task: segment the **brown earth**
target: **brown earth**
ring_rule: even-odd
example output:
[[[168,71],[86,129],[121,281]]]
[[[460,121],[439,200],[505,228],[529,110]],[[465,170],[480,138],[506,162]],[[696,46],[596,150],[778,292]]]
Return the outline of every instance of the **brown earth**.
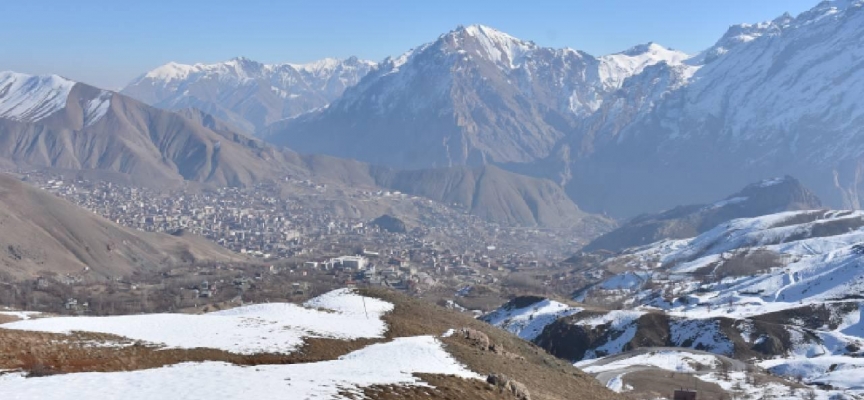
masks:
[[[423,335],[440,335],[450,329],[469,328],[487,340],[483,343],[468,339],[460,332],[442,340],[447,351],[473,371],[481,375],[502,374],[526,387],[533,400],[596,399],[621,399],[618,395],[608,390],[593,378],[564,361],[551,356],[541,349],[506,332],[460,313],[448,310],[402,294],[380,289],[364,289],[363,294],[395,303],[395,309],[384,317],[390,327],[385,338],[348,341],[329,339],[306,339],[302,348],[291,354],[272,354],[240,355],[213,349],[167,349],[107,334],[78,332],[59,334],[0,329],[0,369],[23,370],[34,376],[60,373],[126,371],[160,367],[182,362],[221,361],[242,365],[305,363],[331,360],[374,343],[401,337]],[[373,386],[361,389],[369,399],[516,399],[513,395],[481,380],[464,379],[453,376],[420,374],[420,378],[434,387]]]
[[[363,393],[366,399],[375,400],[402,400],[406,399],[419,400],[431,399],[450,400],[461,400],[465,399],[480,400],[516,400],[515,396],[509,393],[499,391],[494,387],[482,381],[471,379],[465,379],[453,376],[430,374],[415,374],[419,378],[433,387],[412,386],[378,385],[364,388]],[[346,398],[355,398],[350,396]]]
[[[574,367],[569,363],[550,355],[540,348],[505,331],[482,322],[467,315],[450,311],[407,296],[403,294],[379,289],[364,289],[363,294],[394,303],[397,307],[384,317],[390,327],[387,338],[422,335],[440,335],[450,329],[470,328],[486,334],[499,351],[484,350],[458,333],[442,339],[448,352],[474,372],[484,375],[495,373],[504,375],[527,386],[532,400],[597,399],[621,399],[619,395],[607,389],[593,378]]]
[[[289,354],[266,354],[244,355],[213,349],[166,349],[112,335],[86,332],[75,332],[71,334],[61,334],[0,329],[0,369],[23,370],[34,374],[125,371],[155,368],[184,362],[223,361],[239,365],[290,364],[331,360],[381,340],[365,339],[349,341],[319,338],[308,338],[299,350]]]
[[[40,275],[63,274],[79,275],[93,279],[130,275],[136,271],[153,270],[208,261],[227,262],[242,262],[248,259],[203,238],[192,235],[174,236],[166,234],[145,232],[125,228],[49,193],[31,186],[8,174],[0,174],[0,265],[0,270],[12,280],[35,278]]]

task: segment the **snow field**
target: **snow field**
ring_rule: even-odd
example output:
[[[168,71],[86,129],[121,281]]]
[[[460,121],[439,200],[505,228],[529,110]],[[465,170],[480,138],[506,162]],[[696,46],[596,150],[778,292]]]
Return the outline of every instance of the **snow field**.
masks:
[[[99,317],[62,317],[31,319],[2,325],[2,329],[11,329],[63,333],[79,331],[113,334],[171,348],[189,349],[202,347],[242,354],[269,353],[290,353],[303,343],[304,337],[320,337],[341,339],[345,340],[382,337],[387,328],[381,316],[392,309],[392,304],[376,299],[363,297],[344,288],[323,295],[306,303],[306,307],[285,303],[256,304],[202,315],[176,314],[154,314]],[[323,308],[331,311],[321,311],[307,307]]]
[[[480,376],[466,369],[448,354],[437,340],[430,336],[397,338],[391,342],[372,345],[344,356],[336,360],[305,364],[281,365],[240,366],[219,362],[186,363],[155,369],[126,372],[92,373],[78,373],[27,379],[17,374],[0,375],[0,391],[5,399],[32,399],[79,400],[83,398],[104,399],[147,400],[161,398],[179,398],[192,400],[229,399],[334,399],[342,391],[359,394],[362,388],[374,385],[426,385],[411,374],[417,373],[450,374],[465,378],[480,378]]]

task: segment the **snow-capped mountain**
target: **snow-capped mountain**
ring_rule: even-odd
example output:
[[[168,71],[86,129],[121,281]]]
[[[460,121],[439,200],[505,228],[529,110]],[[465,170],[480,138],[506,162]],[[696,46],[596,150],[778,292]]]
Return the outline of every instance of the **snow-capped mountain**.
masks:
[[[112,93],[104,90],[78,90],[72,94],[77,82],[55,75],[36,76],[7,71],[0,71],[0,118],[25,123],[41,121],[50,121],[52,116],[63,117],[71,117],[81,126],[91,125],[99,121],[106,113],[110,104]]]
[[[21,167],[50,167],[71,170],[98,170],[123,173],[150,182],[181,180],[206,181],[222,185],[245,186],[265,176],[272,176],[284,170],[283,154],[258,141],[225,129],[218,122],[205,125],[202,120],[149,106],[119,93],[108,91],[53,75],[35,76],[11,72],[0,72],[0,161]]]
[[[148,72],[127,85],[121,92],[153,106],[173,110],[193,107],[209,113],[249,132],[253,132],[275,121],[294,116],[326,105],[341,95],[345,89],[357,83],[375,64],[370,61],[360,60],[355,57],[342,60],[328,58],[306,64],[264,64],[241,57],[220,63],[187,65],[171,62]]]
[[[388,165],[415,167],[491,163],[527,163],[550,157],[557,143],[570,134],[577,121],[594,113],[608,95],[617,89],[627,78],[656,63],[681,64],[688,56],[655,44],[639,46],[622,53],[599,58],[577,50],[546,48],[482,25],[474,25],[455,29],[398,57],[386,59],[356,86],[349,89],[327,108],[272,126],[264,136],[275,143],[285,144],[302,151],[327,153]]]
[[[604,209],[616,215],[633,215],[647,209],[661,209],[685,202],[703,202],[755,179],[788,174],[799,178],[831,206],[860,208],[860,169],[864,162],[864,143],[861,139],[864,103],[858,94],[864,90],[864,69],[860,68],[864,50],[864,17],[862,0],[825,1],[794,18],[786,14],[768,23],[735,25],[711,48],[680,66],[656,65],[628,79],[620,90],[561,144],[567,157],[558,159],[567,165],[568,191],[582,207],[595,211]],[[629,201],[638,193],[639,205]]]
[[[630,77],[641,73],[646,67],[662,63],[672,66],[681,65],[692,56],[685,53],[667,48],[652,42],[639,45],[619,53],[599,57],[600,63],[599,72],[601,80],[608,86],[615,89],[620,88],[625,80]]]

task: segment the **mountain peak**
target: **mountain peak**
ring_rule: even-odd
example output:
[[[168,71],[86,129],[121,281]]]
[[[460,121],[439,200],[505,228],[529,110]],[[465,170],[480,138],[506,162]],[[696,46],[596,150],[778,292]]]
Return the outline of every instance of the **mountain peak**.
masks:
[[[648,43],[637,45],[621,52],[605,56],[598,58],[601,62],[600,75],[602,80],[608,85],[612,87],[620,87],[625,79],[635,75],[641,73],[646,67],[664,62],[669,65],[680,65],[690,58],[691,56],[683,52],[667,48],[654,42],[648,42]]]
[[[439,43],[445,43],[454,50],[471,52],[483,58],[489,59],[497,63],[510,68],[515,68],[524,55],[537,47],[533,42],[525,41],[493,28],[484,25],[476,24],[467,26],[460,26],[444,35],[439,39]]]
[[[44,118],[65,107],[68,96],[73,87],[77,82],[55,75],[31,75],[9,71],[2,71],[0,75],[0,118],[22,121],[34,122]]]

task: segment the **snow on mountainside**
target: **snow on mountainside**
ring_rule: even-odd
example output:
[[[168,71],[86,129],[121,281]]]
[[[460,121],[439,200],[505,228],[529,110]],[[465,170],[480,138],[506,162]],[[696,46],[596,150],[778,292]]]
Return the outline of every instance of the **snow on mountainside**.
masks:
[[[107,113],[111,103],[113,92],[102,90],[80,90],[75,97],[70,99],[73,89],[80,83],[55,75],[30,75],[3,70],[0,74],[0,118],[20,122],[29,123],[44,122],[50,117],[60,114],[65,110],[67,114],[74,114],[80,111],[80,116],[72,116],[73,121],[82,123],[80,127],[93,125],[102,119]],[[80,103],[73,109],[67,109],[70,101]],[[63,115],[57,118],[63,119]]]
[[[577,121],[593,113],[627,78],[651,65],[664,62],[680,66],[686,55],[653,44],[637,47],[619,54],[598,58],[577,50],[546,48],[482,25],[471,25],[453,30],[428,43],[395,57],[384,60],[364,79],[325,109],[271,126],[264,135],[269,140],[308,152],[327,153],[377,163],[402,167],[442,166],[499,162],[532,162],[550,156],[556,144],[573,130]]]
[[[640,73],[647,67],[661,62],[671,66],[681,65],[691,56],[682,52],[666,48],[655,43],[652,42],[634,47],[619,53],[599,57],[601,63],[599,67],[600,79],[610,87],[619,88],[626,79]]]
[[[656,368],[684,373],[720,386],[714,389],[731,393],[753,384],[752,380],[733,384],[755,368],[815,387],[821,387],[819,398],[864,394],[864,363],[860,362],[864,345],[862,318],[864,285],[864,211],[808,210],[777,213],[725,222],[695,237],[662,241],[616,253],[595,253],[595,261],[585,262],[574,258],[570,265],[586,282],[573,296],[585,306],[547,309],[551,301],[541,297],[519,297],[484,317],[486,321],[516,333],[560,357],[577,362],[611,388],[620,391],[651,390],[650,382]],[[681,360],[695,358],[690,352],[699,350],[717,354],[715,365],[723,356],[737,359],[731,368],[688,369]],[[781,178],[750,185],[746,191],[783,184]],[[671,359],[661,352],[646,354],[651,348],[674,347],[677,353]],[[790,389],[788,399],[803,396]],[[778,382],[778,389],[797,384]]]
[[[756,352],[759,366],[788,377],[801,377],[809,384],[830,384],[839,389],[860,391],[863,382],[849,377],[864,371],[864,365],[857,360],[864,342],[864,331],[861,327],[861,295],[864,291],[864,213],[857,211],[793,211],[726,222],[694,238],[665,241],[625,251],[602,262],[608,267],[616,265],[651,276],[642,285],[609,289],[604,283],[618,278],[614,275],[580,292],[580,299],[589,302],[613,298],[630,307],[651,307],[671,319],[693,323],[714,321],[721,327],[720,331],[733,345],[734,351],[720,354],[750,357]]]
[[[485,315],[480,319],[493,325],[498,326],[526,340],[533,340],[541,333],[546,326],[559,318],[581,312],[582,308],[572,307],[556,301],[547,299],[523,299],[516,301],[511,301],[492,313]]]
[[[795,178],[787,176],[758,182],[747,186],[742,190],[713,203],[679,206],[659,213],[641,215],[623,224],[618,228],[596,239],[584,247],[581,251],[592,251],[600,249],[618,251],[631,247],[650,244],[665,239],[685,239],[703,233],[721,223],[737,218],[751,217],[792,210],[809,210],[822,208],[821,201]]]
[[[623,90],[580,124],[580,128],[562,144],[569,149],[561,159],[572,173],[567,184],[569,192],[583,208],[593,211],[606,210],[614,215],[631,216],[648,209],[662,209],[686,202],[702,202],[756,178],[789,174],[798,177],[832,207],[860,208],[860,174],[856,173],[864,162],[864,141],[860,141],[864,109],[861,96],[853,95],[864,90],[864,69],[860,68],[864,50],[860,37],[864,36],[864,2],[857,0],[824,1],[793,18],[787,15],[765,23],[733,26],[710,50],[678,66],[654,65],[624,82]],[[636,206],[629,199],[638,194],[641,202]]]
[[[66,103],[68,96],[76,82],[55,75],[39,76],[34,76],[7,71],[0,72],[0,117],[17,121],[32,122],[38,121],[66,107]]]
[[[343,60],[325,59],[305,64],[264,64],[241,57],[220,63],[187,65],[171,62],[146,73],[129,84],[121,92],[151,105],[172,110],[194,107],[214,115],[246,130],[252,132],[280,119],[289,118],[325,105],[340,96],[345,89],[355,84],[373,67],[375,63],[353,57]]]

